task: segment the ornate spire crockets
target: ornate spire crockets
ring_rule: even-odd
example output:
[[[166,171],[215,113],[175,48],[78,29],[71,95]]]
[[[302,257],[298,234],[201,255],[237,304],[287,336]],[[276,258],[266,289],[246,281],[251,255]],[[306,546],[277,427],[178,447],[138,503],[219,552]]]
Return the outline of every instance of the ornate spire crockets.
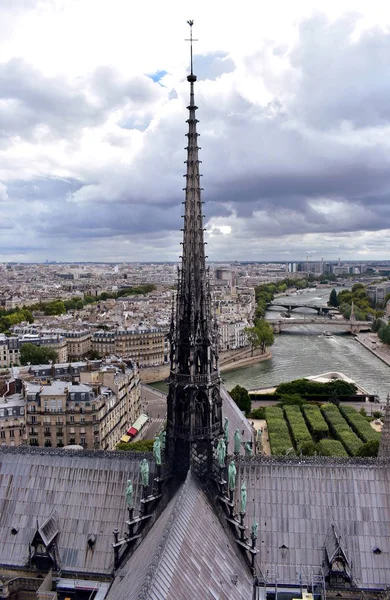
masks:
[[[378,458],[386,459],[390,459],[390,396],[388,393],[386,404],[382,430],[381,436],[378,453]]]
[[[211,469],[212,453],[212,442],[222,429],[222,417],[219,387],[220,382],[218,364],[218,338],[216,324],[212,314],[212,305],[209,284],[209,276],[206,263],[202,208],[198,151],[198,139],[194,85],[197,79],[193,72],[192,55],[192,29],[193,21],[187,21],[191,29],[191,71],[187,78],[190,85],[190,96],[187,140],[185,202],[181,266],[178,272],[178,282],[175,314],[173,314],[169,336],[171,347],[171,369],[168,399],[167,448],[174,472],[185,474],[191,464],[196,473],[203,476]]]

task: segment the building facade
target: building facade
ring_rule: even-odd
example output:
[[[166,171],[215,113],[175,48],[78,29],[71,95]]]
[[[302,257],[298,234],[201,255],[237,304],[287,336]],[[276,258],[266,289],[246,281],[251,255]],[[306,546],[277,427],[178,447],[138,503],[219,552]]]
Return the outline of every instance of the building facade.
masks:
[[[88,355],[91,350],[92,346],[92,333],[88,330],[84,330],[80,331],[67,331],[65,335],[67,342],[68,361],[78,360],[81,360]]]
[[[98,371],[87,371],[79,374],[81,381],[69,381],[55,380],[45,384],[41,382],[24,382],[23,393],[26,406],[26,427],[27,441],[28,445],[61,447],[75,444],[87,448],[113,450],[134,420],[139,416],[141,410],[140,387],[137,368],[121,367],[109,365]]]
[[[154,366],[159,365],[164,363],[165,349],[165,334],[158,328],[117,329],[115,332],[99,331],[94,334],[92,340],[92,350],[102,357],[113,355],[119,356],[125,358],[129,358],[134,361],[141,367]]]

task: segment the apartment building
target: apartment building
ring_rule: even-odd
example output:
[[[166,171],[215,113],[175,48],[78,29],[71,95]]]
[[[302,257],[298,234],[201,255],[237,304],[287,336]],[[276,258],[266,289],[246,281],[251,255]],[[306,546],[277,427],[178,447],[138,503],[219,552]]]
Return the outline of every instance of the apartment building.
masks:
[[[86,356],[91,351],[92,345],[91,341],[93,336],[89,330],[82,330],[80,331],[66,331],[65,336],[67,343],[68,360],[72,361],[75,360],[80,360]]]
[[[26,442],[25,423],[25,402],[22,394],[17,391],[16,382],[7,380],[2,378],[0,382],[0,444],[10,446],[19,446]]]
[[[164,363],[164,357],[165,335],[159,328],[150,328],[118,329],[114,332],[99,331],[95,333],[92,339],[92,350],[96,351],[100,356],[106,356],[114,354],[121,357],[129,358],[142,367],[158,365]]]
[[[44,385],[40,382],[24,382],[24,396],[27,407],[26,414],[27,442],[31,445],[60,447],[77,444],[85,448],[106,449],[113,449],[127,429],[140,413],[141,406],[140,397],[140,387],[137,368],[110,366],[97,371],[88,371],[79,374],[81,382],[56,380]]]
[[[114,449],[121,437],[127,432],[129,425],[135,422],[141,413],[141,399],[139,375],[136,366],[132,369],[108,365],[103,367],[98,371],[86,371],[80,373],[80,382],[112,390],[115,394],[115,403],[111,398],[107,400],[106,404],[101,407],[99,415],[100,427],[100,448],[105,449]]]

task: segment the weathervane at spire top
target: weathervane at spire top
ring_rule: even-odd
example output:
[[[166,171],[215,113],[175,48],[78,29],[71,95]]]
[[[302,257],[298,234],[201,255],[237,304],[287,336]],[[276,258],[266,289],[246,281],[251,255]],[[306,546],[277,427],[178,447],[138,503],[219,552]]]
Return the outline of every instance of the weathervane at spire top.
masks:
[[[188,20],[187,22],[190,27],[190,38],[185,40],[190,42],[190,54],[191,58],[190,63],[191,69],[190,76],[187,77],[188,81],[196,81],[196,76],[193,75],[193,42],[199,40],[193,39],[192,34],[192,27],[194,23],[194,21],[192,20]]]

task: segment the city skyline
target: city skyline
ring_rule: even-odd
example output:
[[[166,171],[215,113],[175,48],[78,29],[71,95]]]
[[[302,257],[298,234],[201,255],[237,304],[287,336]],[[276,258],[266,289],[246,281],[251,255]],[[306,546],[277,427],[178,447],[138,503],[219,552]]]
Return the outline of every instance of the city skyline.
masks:
[[[386,83],[390,14],[389,8],[368,8],[364,2],[302,2],[298,8],[283,2],[259,10],[253,2],[244,2],[237,15],[218,2],[211,8],[200,0],[193,15],[185,14],[187,8],[172,0],[163,6],[153,3],[132,13],[121,0],[112,1],[109,9],[87,1],[3,1],[0,58],[0,262],[42,262],[46,259],[62,262],[178,262],[182,208],[185,143],[182,126],[186,118],[188,50],[185,46],[188,16],[195,19],[195,57],[199,126],[209,260],[216,262],[248,261],[252,262],[314,260],[385,260],[389,226],[388,191],[390,184],[387,133],[389,119]]]

